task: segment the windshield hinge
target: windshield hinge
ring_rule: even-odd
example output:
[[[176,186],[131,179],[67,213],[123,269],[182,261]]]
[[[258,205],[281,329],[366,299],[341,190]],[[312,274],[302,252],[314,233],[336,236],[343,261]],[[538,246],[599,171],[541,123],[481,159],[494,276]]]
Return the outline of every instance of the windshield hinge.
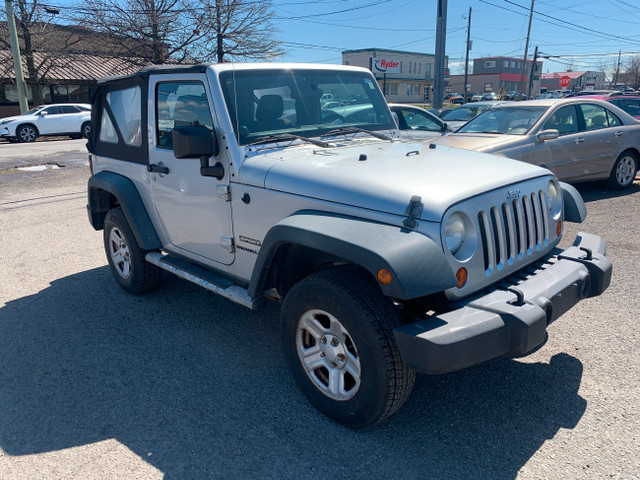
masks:
[[[230,190],[228,185],[218,185],[216,188],[217,195],[223,198],[225,202],[229,202],[231,200],[230,195]]]
[[[423,210],[423,206],[420,196],[412,196],[410,201],[404,214],[408,217],[403,221],[404,226],[408,228],[414,228],[418,225],[416,219],[419,218]]]
[[[220,237],[220,245],[224,248],[230,253],[234,253],[235,252],[235,248],[234,241],[233,237]]]

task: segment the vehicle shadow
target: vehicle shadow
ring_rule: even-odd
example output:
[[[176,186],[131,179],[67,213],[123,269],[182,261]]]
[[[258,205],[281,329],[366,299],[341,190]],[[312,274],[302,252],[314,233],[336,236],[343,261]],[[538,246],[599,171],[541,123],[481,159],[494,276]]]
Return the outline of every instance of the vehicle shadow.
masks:
[[[613,190],[608,188],[599,182],[591,182],[575,184],[574,185],[581,195],[586,203],[603,199],[623,197],[640,192],[640,177],[637,177],[633,184],[629,188],[622,190]]]
[[[579,360],[563,353],[553,357],[549,364],[500,359],[453,374],[438,377],[418,376],[415,391],[403,409],[377,428],[354,432],[332,422],[313,409],[298,391],[286,369],[280,350],[277,304],[254,313],[176,278],[167,278],[156,292],[138,298],[117,288],[106,266],[52,281],[50,286],[37,294],[8,302],[0,311],[0,447],[7,456],[23,456],[116,439],[170,478],[306,478],[315,477],[386,478],[400,475],[405,478],[511,479],[547,439],[554,437],[561,428],[574,428],[585,411],[586,401],[578,395],[583,369]]]

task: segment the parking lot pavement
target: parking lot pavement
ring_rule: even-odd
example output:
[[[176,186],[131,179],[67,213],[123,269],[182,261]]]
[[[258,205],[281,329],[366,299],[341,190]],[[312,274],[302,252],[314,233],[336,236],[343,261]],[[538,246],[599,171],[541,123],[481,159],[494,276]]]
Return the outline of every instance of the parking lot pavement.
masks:
[[[580,229],[605,237],[614,269],[612,284],[602,297],[585,300],[549,327],[549,342],[530,356],[518,359],[500,359],[445,376],[418,376],[413,394],[402,410],[378,427],[363,431],[349,431],[322,416],[302,398],[287,370],[280,350],[278,308],[274,303],[264,311],[252,312],[169,275],[155,292],[137,298],[118,288],[106,265],[101,234],[88,225],[85,208],[88,167],[81,166],[56,170],[0,174],[0,323],[0,479],[66,478],[89,479],[317,478],[492,479],[640,479],[640,330],[637,323],[640,306],[639,185],[625,192],[611,192],[596,184],[579,186],[590,213],[583,225],[567,224],[562,246],[568,246]]]
[[[86,148],[87,139],[72,140],[65,137],[56,137],[54,138],[44,138],[32,143],[10,143],[6,141],[0,142],[0,171],[9,170],[18,167],[22,167],[49,164],[56,164],[62,166],[66,166],[72,164],[82,164],[87,162],[88,152]]]

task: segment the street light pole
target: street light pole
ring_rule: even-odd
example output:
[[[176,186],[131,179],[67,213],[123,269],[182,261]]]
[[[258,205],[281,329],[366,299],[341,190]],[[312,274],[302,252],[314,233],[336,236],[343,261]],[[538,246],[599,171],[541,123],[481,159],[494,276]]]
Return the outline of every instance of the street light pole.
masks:
[[[516,102],[517,101],[521,100],[521,97],[524,92],[525,88],[524,78],[526,66],[530,36],[531,30],[532,18],[534,10],[534,0],[531,0],[531,7],[530,11],[528,29],[525,47],[523,62],[521,72],[520,86],[518,98],[516,98]]]
[[[20,107],[20,112],[25,113],[28,109],[28,105],[24,77],[23,73],[18,39],[15,22],[12,0],[5,0],[5,8],[6,14],[13,60],[14,68],[16,79],[18,96]]]
[[[444,86],[444,71],[445,67],[444,63],[445,57],[446,35],[447,5],[447,0],[437,0],[437,17],[434,70],[435,70],[434,81],[434,89],[433,108],[438,109],[442,107],[445,87]]]

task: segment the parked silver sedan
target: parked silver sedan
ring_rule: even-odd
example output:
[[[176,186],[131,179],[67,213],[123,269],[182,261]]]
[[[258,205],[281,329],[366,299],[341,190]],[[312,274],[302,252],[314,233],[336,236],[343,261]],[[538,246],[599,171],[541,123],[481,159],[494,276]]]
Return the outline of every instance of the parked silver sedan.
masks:
[[[576,98],[537,100],[497,105],[477,116],[455,132],[432,142],[438,144],[501,155],[548,168],[560,179],[571,182],[599,180],[606,180],[610,188],[619,189],[627,188],[632,184],[637,172],[640,155],[640,122],[616,106],[599,100]]]
[[[504,103],[499,101],[473,101],[475,102],[464,104],[457,108],[443,111],[440,116],[449,126],[453,130],[455,130],[484,111],[497,105]]]

